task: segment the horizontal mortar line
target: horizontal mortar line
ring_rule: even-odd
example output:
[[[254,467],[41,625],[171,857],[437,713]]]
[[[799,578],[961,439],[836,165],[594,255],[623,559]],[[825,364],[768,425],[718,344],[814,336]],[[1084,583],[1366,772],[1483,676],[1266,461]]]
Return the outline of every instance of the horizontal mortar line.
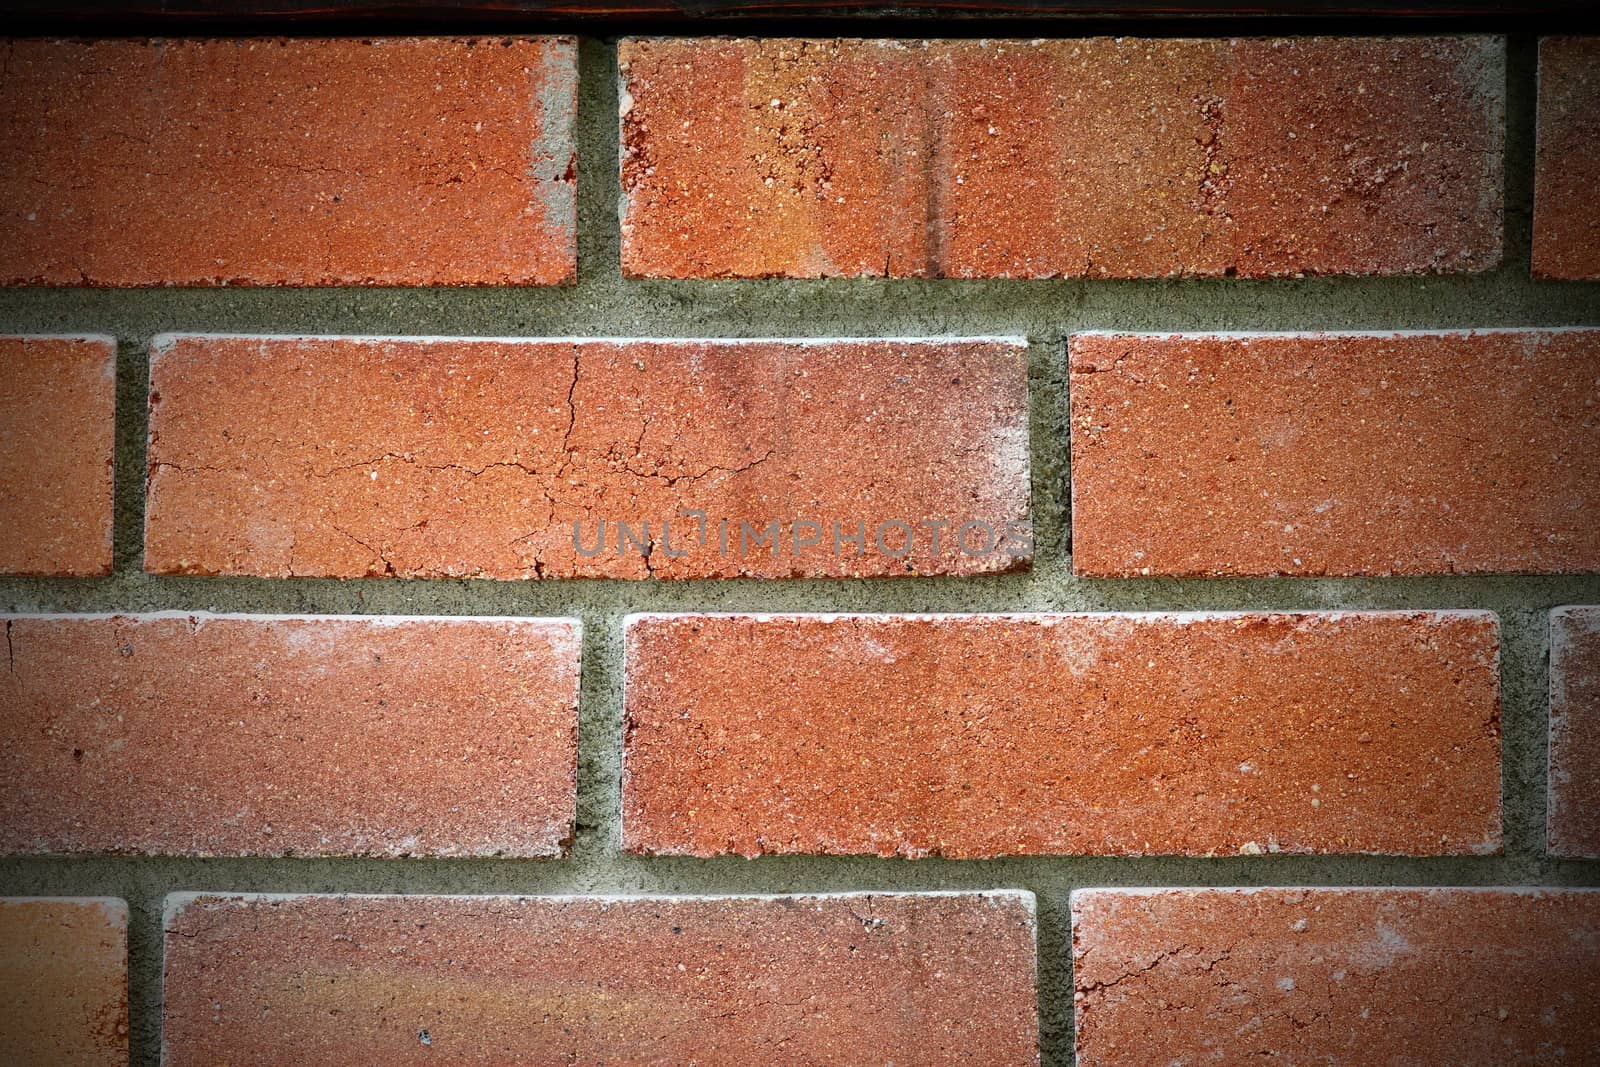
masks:
[[[1434,888],[1507,886],[1585,889],[1600,886],[1600,861],[1552,861],[1531,869],[1496,859],[1469,865],[1457,860],[1386,862],[1375,866],[1358,862],[1365,857],[1298,857],[1309,870],[1282,870],[1275,863],[1214,861],[1229,867],[1205,869],[1206,861],[1167,857],[1113,863],[1104,859],[1077,863],[1078,870],[1022,870],[1020,861],[972,861],[986,867],[960,871],[944,860],[928,871],[866,870],[833,857],[784,857],[805,862],[800,872],[674,870],[641,879],[639,869],[617,865],[553,871],[549,877],[526,877],[531,872],[453,860],[454,870],[396,869],[403,861],[164,861],[123,858],[78,861],[100,869],[78,878],[69,870],[33,870],[41,861],[0,873],[3,892],[36,895],[108,895],[157,900],[173,892],[393,893],[403,895],[592,895],[801,894],[819,892],[971,892],[995,889],[1022,889],[1058,899],[1081,889],[1218,887],[1355,888],[1403,885]]]
[[[869,878],[875,875],[902,881],[974,881],[1009,878],[1035,881],[1091,872],[1145,877],[1176,869],[1178,878],[1283,876],[1306,882],[1305,870],[1325,871],[1330,864],[1346,869],[1341,880],[1360,873],[1406,873],[1437,884],[1470,872],[1532,884],[1531,879],[1558,873],[1600,875],[1600,859],[1548,857],[1529,852],[1497,855],[1403,856],[1339,852],[1209,856],[1167,854],[1136,856],[1096,855],[1044,855],[962,859],[820,854],[771,854],[751,859],[730,855],[702,858],[637,855],[613,851],[583,853],[564,859],[472,858],[410,858],[347,856],[190,857],[166,855],[89,854],[72,856],[14,855],[0,858],[0,876],[33,880],[71,874],[88,867],[115,870],[124,875],[177,871],[182,877],[219,876],[257,880],[267,873],[320,877],[341,873],[366,878],[403,873],[442,883],[467,874],[493,882],[514,875],[527,882],[608,878],[636,882],[641,874],[719,884],[794,878],[798,867],[810,878]]]
[[[1212,297],[1236,296],[1244,309],[1260,314],[1261,298],[1304,301],[1307,297],[1370,296],[1382,292],[1427,300],[1438,314],[1440,300],[1457,293],[1495,292],[1501,309],[1520,303],[1536,306],[1553,300],[1580,299],[1593,283],[1570,280],[1534,280],[1525,262],[1488,274],[1342,275],[1272,278],[1179,277],[1175,278],[888,278],[876,276],[804,278],[631,278],[614,271],[593,275],[569,286],[196,286],[185,287],[11,286],[0,289],[6,303],[91,302],[116,305],[201,303],[223,306],[280,305],[338,297],[393,305],[396,297],[431,302],[514,304],[516,310],[535,311],[541,303],[561,306],[612,294],[621,308],[625,299],[646,295],[726,297],[785,289],[798,294],[856,295],[880,301],[884,295],[940,297],[939,314],[959,312],[959,301],[970,299],[977,314],[998,295],[1014,301],[1066,294],[1110,296],[1137,293],[1160,298],[1155,307],[1184,300],[1203,292]],[[848,304],[827,310],[829,317],[852,310]],[[784,313],[769,310],[761,317],[784,321]],[[1211,315],[1218,309],[1214,303],[1194,311]],[[698,314],[718,312],[714,304]],[[1446,316],[1470,313],[1446,310]]]
[[[1052,323],[1051,330],[1074,332],[1098,328],[1210,332],[1262,328],[1331,330],[1462,329],[1481,322],[1487,328],[1594,322],[1593,283],[1541,283],[1553,287],[1528,290],[1508,286],[1435,284],[1414,290],[1350,284],[1322,292],[1150,290],[1138,282],[1107,292],[1081,291],[1084,301],[1054,313],[1050,309],[1059,293],[994,293],[991,283],[978,283],[973,293],[923,292],[830,283],[810,294],[803,283],[786,283],[791,298],[827,297],[826,326],[815,326],[810,311],[780,312],[742,305],[734,297],[776,294],[752,290],[750,294],[701,288],[725,283],[683,283],[681,290],[659,295],[676,298],[675,310],[650,313],[648,332],[677,338],[715,331],[726,336],[861,333],[927,315],[963,323],[947,332],[1017,334],[1019,321]],[[62,326],[62,313],[82,315],[97,329],[115,315],[134,322],[170,314],[161,323],[121,332],[143,337],[173,331],[266,329],[327,334],[333,322],[359,334],[396,332],[392,325],[413,314],[420,325],[403,327],[400,334],[482,333],[448,325],[462,314],[489,315],[496,333],[533,315],[549,320],[563,332],[637,334],[636,318],[642,293],[627,286],[597,291],[576,290],[556,296],[535,291],[365,290],[298,290],[292,297],[257,295],[277,291],[109,291],[0,291],[0,320],[11,329],[27,326],[36,312],[46,312],[54,332],[83,332],[85,323]],[[354,306],[332,313],[318,306],[334,296]],[[1373,301],[1400,297],[1393,309],[1373,311]],[[516,335],[541,336],[552,330],[517,327]],[[1122,297],[1139,304],[1136,316],[1121,310]],[[1439,310],[1449,300],[1467,301],[1460,309]],[[384,308],[376,313],[358,306],[380,302]],[[1093,300],[1116,298],[1102,309]],[[1234,325],[1211,326],[1232,318]]]
[[[628,613],[640,611],[719,612],[893,613],[958,610],[964,613],[1127,611],[1429,611],[1462,608],[1503,611],[1534,610],[1572,597],[1600,597],[1600,577],[1520,579],[1542,583],[1530,589],[1474,588],[1468,582],[1496,583],[1504,580],[1455,578],[1353,579],[1355,588],[1141,587],[1097,589],[1070,586],[992,587],[963,585],[967,579],[948,577],[894,580],[938,584],[905,590],[829,584],[833,579],[803,580],[790,589],[721,587],[706,579],[675,586],[582,588],[584,580],[532,580],[522,583],[474,579],[408,579],[390,588],[363,586],[332,588],[311,584],[365,579],[169,579],[224,583],[199,589],[163,588],[162,580],[11,578],[0,581],[0,599],[83,605],[63,611],[238,611],[218,604],[238,597],[266,601],[253,611],[270,615],[283,614],[271,606],[279,596],[292,598],[298,612],[361,614],[476,616],[503,613],[508,603],[532,607],[570,605],[568,612]],[[419,598],[436,598],[449,591],[477,594],[484,610],[451,610],[452,605],[422,608],[412,602]],[[871,603],[844,608],[835,603],[817,606],[814,597],[871,594]],[[983,606],[948,606],[973,596],[987,598]],[[362,604],[348,605],[351,593],[362,594]],[[275,582],[269,589],[247,583]],[[1388,589],[1373,584],[1402,582]]]
[[[768,854],[753,858],[729,854],[707,857],[637,855],[615,851],[595,852],[581,847],[568,858],[469,857],[411,858],[356,855],[308,856],[200,856],[103,853],[54,855],[16,854],[0,857],[0,875],[59,873],[86,866],[146,869],[160,866],[235,872],[272,866],[320,874],[324,868],[353,866],[368,871],[406,871],[443,877],[465,873],[546,877],[586,877],[607,871],[626,876],[652,872],[739,877],[755,872],[782,878],[790,867],[831,867],[838,873],[856,876],[867,870],[940,876],[992,874],[1003,869],[1018,874],[1058,873],[1068,867],[1112,867],[1128,870],[1151,866],[1265,872],[1280,868],[1325,864],[1329,860],[1382,868],[1412,867],[1421,870],[1456,867],[1490,870],[1534,863],[1552,867],[1600,870],[1600,859],[1542,857],[1532,852],[1492,855],[1471,853],[1411,856],[1338,852],[1208,856],[1177,854],[1126,855],[1094,854],[1025,855],[978,858],[878,856],[873,854]]]
[[[909,333],[867,328],[852,333],[766,332],[682,332],[641,336],[623,333],[459,333],[451,334],[375,332],[302,332],[262,329],[241,331],[165,330],[150,337],[147,347],[152,350],[176,338],[310,342],[341,340],[442,346],[455,343],[652,345],[702,343],[717,346],[786,344],[806,347],[856,343],[915,344],[931,343],[1024,345],[1036,349],[1053,350],[1073,337],[1199,334],[1224,340],[1259,339],[1312,334],[1343,338],[1419,337],[1443,333],[1510,334],[1531,331],[1568,333],[1600,328],[1600,317],[1591,321],[1567,322],[1544,321],[1494,325],[1455,324],[1429,327],[1335,326],[1295,327],[1250,330],[1188,326],[1146,327],[1082,327],[1067,329],[1059,336],[1040,336],[1020,332],[977,333],[959,332]]]
[[[984,340],[1023,340],[1050,359],[1052,349],[1063,348],[1069,337],[1093,332],[1154,335],[1191,334],[1238,336],[1242,331],[1221,326],[1186,323],[1131,324],[1104,320],[1078,327],[1064,327],[1058,336],[1042,337],[1011,320],[965,323],[958,331],[918,331],[902,319],[855,325],[832,320],[825,335],[785,329],[782,323],[765,323],[755,326],[741,320],[738,326],[723,328],[701,325],[675,330],[671,324],[655,323],[656,334],[650,342],[800,343],[881,341],[899,343],[971,341],[977,333]],[[1252,333],[1295,334],[1333,334],[1452,333],[1525,330],[1576,330],[1600,328],[1600,316],[1588,312],[1572,315],[1529,315],[1516,318],[1481,318],[1417,328],[1367,320],[1354,324],[1309,324],[1296,319]],[[386,340],[425,342],[436,335],[434,325],[409,334],[390,325],[375,331],[318,318],[315,331],[301,330],[305,323],[293,320],[263,321],[247,327],[230,321],[227,335],[239,337],[365,338],[379,336]],[[623,331],[592,329],[569,322],[554,323],[550,331],[516,332],[514,324],[494,322],[481,333],[455,333],[461,341],[618,342],[635,340]],[[29,336],[60,335],[60,315],[52,313],[48,324],[24,321],[0,327],[0,334]],[[139,336],[170,334],[213,336],[221,331],[205,326],[173,327],[165,321],[159,330]],[[89,316],[73,327],[79,333],[85,328],[116,334],[118,327],[97,316]],[[1062,352],[1060,383],[1066,381],[1066,357]],[[1414,322],[1412,317],[1401,313],[1394,321]],[[134,342],[147,349],[145,341]]]
[[[654,295],[726,298],[737,295],[769,295],[780,288],[799,295],[855,296],[880,302],[884,296],[939,297],[938,314],[959,314],[970,299],[972,315],[996,315],[991,302],[999,295],[1012,303],[1069,294],[1098,297],[1140,295],[1157,301],[1144,304],[1143,314],[1159,313],[1197,295],[1236,298],[1239,312],[1259,316],[1263,298],[1288,302],[1341,296],[1367,299],[1382,293],[1425,300],[1437,315],[1453,318],[1474,313],[1474,309],[1440,308],[1440,300],[1492,290],[1502,311],[1522,304],[1534,309],[1569,299],[1577,303],[1593,282],[1534,279],[1520,271],[1515,278],[1476,275],[1340,276],[1294,279],[946,279],[816,278],[752,279],[599,279],[569,287],[459,287],[421,286],[116,288],[104,287],[7,287],[0,291],[7,304],[40,304],[51,301],[129,305],[208,304],[221,307],[280,306],[335,297],[393,305],[397,297],[424,303],[506,303],[509,310],[532,312],[545,305],[575,304],[610,295],[621,309],[625,300]],[[1228,308],[1227,301],[1189,308],[1189,313],[1211,315]],[[848,303],[828,308],[828,317],[859,311]],[[787,313],[769,310],[758,317],[775,321],[793,321]],[[720,309],[713,305],[680,314],[716,314]],[[1477,313],[1495,314],[1495,307],[1475,309]],[[1361,316],[1369,319],[1378,313],[1368,309]]]
[[[1233,299],[1241,312],[1262,313],[1262,299],[1305,304],[1307,298],[1368,298],[1381,294],[1426,300],[1435,315],[1450,317],[1548,306],[1569,300],[1578,307],[1594,283],[1577,280],[1536,280],[1525,270],[1511,275],[1328,276],[1297,279],[973,279],[855,278],[640,279],[615,276],[566,287],[535,286],[475,287],[420,286],[116,288],[99,287],[5,288],[3,294],[17,301],[80,300],[116,304],[200,304],[275,307],[335,297],[394,305],[396,300],[422,303],[507,304],[509,310],[536,310],[539,304],[558,305],[611,297],[616,309],[639,310],[624,302],[645,295],[725,298],[748,295],[772,296],[776,291],[880,301],[885,297],[940,297],[938,307],[926,309],[945,316],[962,311],[961,301],[971,301],[971,314],[998,316],[989,302],[1003,296],[1002,310],[1030,300],[1036,312],[1049,313],[1056,307],[1045,298],[1063,294],[1100,298],[1138,294],[1156,301],[1144,304],[1141,314],[1168,314],[1196,295]],[[1441,304],[1444,297],[1487,292],[1497,295],[1496,305],[1452,308]],[[751,309],[755,320],[794,321],[801,309]],[[685,304],[677,315],[715,315],[726,312],[715,303],[696,308]],[[856,307],[847,302],[827,308],[826,317],[869,312],[869,306]],[[1187,306],[1188,315],[1230,310],[1226,300],[1201,307]],[[1383,313],[1368,307],[1359,314],[1369,318]],[[1076,309],[1067,305],[1054,313],[1066,317]]]

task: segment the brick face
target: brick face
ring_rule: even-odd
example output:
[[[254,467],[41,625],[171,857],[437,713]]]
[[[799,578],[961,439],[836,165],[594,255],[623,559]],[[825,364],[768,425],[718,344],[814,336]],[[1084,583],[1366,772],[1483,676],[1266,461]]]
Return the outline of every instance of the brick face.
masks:
[[[980,1062],[1015,1067],[1037,1063],[1033,897],[1023,893],[925,895],[891,894],[781,898],[169,897],[163,1004],[166,1067],[284,1067],[306,1064],[563,1063],[834,1064],[873,1060],[934,1066]]]
[[[476,0],[455,6],[568,10],[571,36],[333,37],[307,22],[288,36],[115,39],[0,39],[0,1063],[212,1067],[811,1067],[1600,1064],[1600,300],[1600,37],[1539,37],[1561,21],[1510,14],[1418,24],[1319,21],[1319,35],[1250,38],[1203,19],[1176,36],[1138,19],[1052,24],[1056,39],[993,39],[974,21],[949,38],[627,36],[707,32],[705,0],[654,20],[586,5]],[[922,7],[1064,7],[1002,0],[933,0]]]
[[[982,573],[1017,569],[1031,559],[1031,537],[1004,534],[1016,523],[1025,535],[1029,503],[1026,354],[1015,341],[539,341],[176,337],[158,341],[153,351],[145,569],[157,573],[351,577],[760,577]],[[905,531],[924,521],[948,523],[936,550],[933,529]],[[983,523],[960,548],[955,538],[967,521]]]
[[[1600,858],[1600,606],[1574,606],[1557,609],[1550,617],[1550,709],[1549,790],[1547,810],[1547,848],[1552,855]]]
[[[559,620],[165,615],[135,616],[11,616],[4,620],[11,669],[0,677],[0,725],[10,742],[0,759],[0,854],[127,853],[188,856],[289,855],[552,856],[563,852],[574,820],[578,624]]]
[[[1592,891],[1436,889],[1168,889],[1078,891],[1072,901],[1077,1060],[1080,1067],[1110,1067],[1189,1062],[1245,1063],[1264,1058],[1296,1063],[1429,1064],[1589,1063],[1600,1057],[1600,1023],[1591,1007],[1600,997],[1594,945],[1600,940],[1600,894]]]
[[[0,283],[123,286],[205,285],[408,285],[559,284],[576,278],[573,116],[576,105],[576,48],[569,38],[478,39],[6,41],[0,101]]]
[[[1079,334],[1070,341],[1073,569],[1093,577],[1569,573],[1600,571],[1600,409],[1600,329],[1387,334],[1175,335]]]
[[[1486,612],[1345,614],[924,616],[638,616],[627,627],[623,808],[624,845],[632,851],[678,855],[808,853],[975,857],[1015,854],[1201,855],[1267,852],[1442,854],[1496,851],[1501,840],[1496,620]]]
[[[113,466],[116,344],[110,337],[0,337],[0,529],[0,575],[97,576],[109,573],[112,566],[113,506]]]
[[[1539,75],[1532,266],[1536,278],[1600,280],[1600,206],[1596,203],[1595,190],[1600,187],[1600,37],[1562,37],[1542,39],[1539,46]]]
[[[127,906],[122,900],[59,898],[0,898],[0,1044],[10,1067],[125,1067],[129,1063],[127,955]]]
[[[1098,38],[1048,41],[632,39],[621,42],[625,272],[640,277],[1057,277],[1274,276],[1472,271],[1497,266],[1501,255],[1504,47],[1501,39],[1471,37],[1363,38],[1213,39]]]

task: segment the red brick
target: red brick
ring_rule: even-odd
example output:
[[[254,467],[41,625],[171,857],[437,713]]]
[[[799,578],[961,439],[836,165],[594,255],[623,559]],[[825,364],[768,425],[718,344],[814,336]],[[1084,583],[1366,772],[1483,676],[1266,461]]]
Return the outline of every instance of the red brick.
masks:
[[[1149,1064],[1278,1062],[1302,1064],[1441,1065],[1592,1063],[1600,1059],[1600,970],[1594,966],[1600,935],[1600,892],[1532,889],[1175,889],[1078,891],[1071,900],[1078,1067],[1145,1067]]]
[[[1489,37],[1340,38],[1287,39],[852,40],[634,39],[622,41],[623,269],[638,277],[1052,277],[1275,276],[1473,271],[1494,268],[1501,257],[1504,43]]]
[[[8,742],[0,761],[0,854],[126,853],[195,856],[551,856],[563,853],[574,823],[578,623],[570,621],[477,618],[216,616],[172,614],[129,616],[10,616],[4,621],[11,669],[0,677],[0,725]]]
[[[1030,561],[1026,351],[1020,340],[626,341],[194,337],[159,339],[153,348],[145,567],[153,573],[349,577],[762,577],[981,573],[1017,569]],[[936,550],[932,526],[917,534],[903,559],[904,527],[883,524],[949,521]],[[953,541],[965,522],[987,523],[996,543],[975,526],[963,551]],[[778,537],[764,548],[754,538],[779,522]],[[637,539],[618,551],[620,521]],[[864,531],[864,553],[845,540]],[[705,523],[681,513],[705,511]]]
[[[126,1067],[128,1061],[127,952],[126,948],[127,906],[122,900],[59,898],[0,898],[0,1041],[6,1063],[12,1067]]]
[[[1573,606],[1555,610],[1550,616],[1550,696],[1549,791],[1547,809],[1547,848],[1551,855],[1600,858],[1600,607]]]
[[[576,43],[566,38],[482,39],[9,41],[0,83],[0,283],[125,286],[184,285],[378,285],[561,284],[576,279],[573,117],[576,103]]]
[[[1600,330],[1508,330],[1473,333],[1182,335],[1080,334],[1070,340],[1073,571],[1094,577],[1569,573],[1600,569]]]
[[[6,532],[0,540],[0,575],[95,576],[109,574],[112,567],[115,340],[108,337],[0,337],[0,525]]]
[[[180,896],[168,899],[163,1022],[166,1067],[275,1067],[465,1063],[836,1064],[875,1061],[922,1065],[989,1064],[1020,1067],[1037,1063],[1033,897],[1023,892],[980,894],[890,894],[737,898],[261,897]]]
[[[1532,257],[1533,276],[1552,279],[1600,280],[1600,208],[1595,195],[1600,186],[1600,37],[1563,37],[1542,39],[1539,46],[1538,122]]]
[[[1199,855],[1269,852],[1452,854],[1497,852],[1501,837],[1496,619],[1483,612],[1393,613],[876,616],[644,615],[627,627],[623,808],[623,845],[633,852],[676,855],[801,853],[976,857],[1028,854]]]

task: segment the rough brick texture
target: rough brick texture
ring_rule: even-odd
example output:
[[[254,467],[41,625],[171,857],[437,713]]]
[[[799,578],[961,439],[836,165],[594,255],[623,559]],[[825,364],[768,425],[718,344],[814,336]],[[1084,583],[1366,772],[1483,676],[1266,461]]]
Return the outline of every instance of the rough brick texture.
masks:
[[[1600,970],[1594,966],[1600,935],[1600,894],[1592,891],[1433,889],[1168,889],[1078,891],[1071,900],[1078,1067],[1146,1067],[1151,1064],[1284,1062],[1399,1067],[1418,1064],[1571,1064],[1600,1062]]]
[[[1484,270],[1501,256],[1504,45],[1485,37],[1291,39],[1077,39],[1046,41],[638,39],[621,42],[625,272],[635,276],[1146,277],[1193,275],[1379,274]]]
[[[11,668],[0,677],[0,731],[9,741],[0,755],[0,853],[130,853],[180,855],[552,856],[563,851],[574,820],[578,625],[569,621],[407,617],[266,617],[163,614],[136,616],[11,616],[4,621]]]
[[[0,337],[0,530],[0,575],[93,576],[108,574],[112,568],[115,341],[108,337]]]
[[[1541,40],[1539,47],[1539,77],[1532,262],[1533,275],[1540,278],[1600,280],[1600,204],[1595,195],[1600,186],[1600,37],[1564,37]]]
[[[1496,620],[1487,612],[1272,615],[783,616],[647,615],[631,619],[627,630],[623,829],[627,849],[662,854],[861,853],[979,857],[1015,854],[1226,854],[1276,851],[1435,854],[1495,851],[1501,841]]]
[[[1033,900],[1030,893],[888,894],[772,898],[242,897],[169,898],[164,985],[165,1067],[264,1067],[524,1063],[751,1064],[792,1065],[856,1063],[1033,1065],[1037,1062]]]
[[[564,283],[575,279],[574,149],[571,129],[576,103],[576,48],[569,39],[474,40],[421,38],[381,40],[8,41],[0,85],[0,283],[59,285],[432,285]]]
[[[1600,606],[1576,606],[1557,609],[1550,616],[1550,707],[1549,792],[1547,808],[1547,848],[1552,855],[1600,858]]]
[[[1197,335],[1079,334],[1070,343],[1073,571],[1086,576],[1414,575],[1468,573],[1566,573],[1600,571],[1600,330],[1511,330],[1476,333]]]
[[[158,340],[153,349],[145,568],[154,573],[353,577],[671,577],[962,574],[1016,569],[1030,560],[1026,348],[1016,341],[559,341],[177,337]]]
[[[121,900],[61,898],[0,898],[0,1046],[9,1067],[126,1067],[128,1061],[127,905]]]

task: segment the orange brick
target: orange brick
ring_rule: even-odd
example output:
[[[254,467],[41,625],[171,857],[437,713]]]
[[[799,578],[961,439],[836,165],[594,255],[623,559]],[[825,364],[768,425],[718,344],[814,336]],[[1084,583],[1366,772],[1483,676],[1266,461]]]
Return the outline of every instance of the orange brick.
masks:
[[[165,1067],[282,1067],[384,1064],[393,1067],[447,1063],[832,1064],[877,1061],[931,1066],[980,1063],[1011,1067],[1037,1064],[1033,897],[1024,892],[976,894],[893,894],[727,898],[582,898],[293,896],[263,897],[176,896],[167,901],[164,1010]]]
[[[1270,852],[1436,855],[1498,851],[1501,829],[1497,620],[1483,612],[1393,613],[875,616],[642,615],[627,624],[623,810],[623,843],[630,851],[674,855],[804,853],[971,857],[1031,854],[1200,855]]]
[[[1600,858],[1600,607],[1571,606],[1556,610],[1550,616],[1550,700],[1549,791],[1547,809],[1547,848],[1551,855]]]
[[[112,567],[115,340],[108,337],[0,337],[0,528],[0,575],[95,576],[109,574]]]
[[[1490,37],[1302,38],[1287,39],[1078,39],[1035,41],[956,40],[632,39],[622,41],[623,268],[637,277],[1053,277],[1276,276],[1474,271],[1495,267],[1501,257],[1504,43]]]
[[[129,1061],[127,977],[127,906],[122,900],[59,898],[0,898],[0,1044],[9,1067],[126,1067]]]
[[[1070,343],[1073,569],[1094,577],[1570,573],[1600,571],[1600,330],[1562,329],[1457,333],[1194,335],[1079,334]]]
[[[0,283],[117,286],[202,285],[460,285],[561,284],[576,279],[573,117],[576,105],[576,44],[568,38],[481,39],[413,38],[369,40],[318,39],[9,41],[0,86]]]
[[[1600,186],[1600,37],[1559,37],[1542,39],[1539,45],[1539,77],[1532,261],[1534,277],[1553,279],[1600,280],[1600,208],[1595,195]]]
[[[0,758],[0,854],[128,853],[197,856],[553,856],[563,853],[574,824],[578,623],[571,621],[476,618],[215,616],[172,614],[128,616],[10,616],[4,620],[11,669],[0,677],[0,731],[9,741]]]
[[[1374,1065],[1589,1063],[1600,1061],[1600,970],[1594,966],[1600,935],[1600,892],[1532,889],[1173,889],[1077,891],[1071,900],[1078,1067],[1144,1067],[1151,1064],[1276,1062]]]
[[[1013,570],[1030,562],[1026,347],[1015,340],[661,341],[190,337],[161,338],[153,347],[145,568],[153,573],[339,577],[662,578],[966,574]]]

